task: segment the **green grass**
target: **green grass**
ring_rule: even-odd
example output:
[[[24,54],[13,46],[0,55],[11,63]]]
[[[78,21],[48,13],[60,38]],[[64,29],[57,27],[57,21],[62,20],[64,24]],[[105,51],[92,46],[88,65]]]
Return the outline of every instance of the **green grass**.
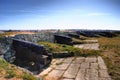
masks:
[[[0,58],[0,68],[8,69],[8,64],[5,60]]]
[[[72,37],[73,43],[84,43],[86,42],[81,39],[73,38]]]
[[[48,52],[54,53],[57,52],[57,53],[60,52],[65,52],[65,51],[69,53],[73,53],[75,57],[76,56],[85,56],[83,57],[92,56],[98,56],[100,52],[101,51],[91,50],[86,50],[78,48],[75,48],[75,47],[63,44],[60,44],[48,42],[40,42],[37,44],[42,44],[43,45],[47,48]]]
[[[23,80],[36,80],[38,79],[33,76],[34,75],[27,74],[23,74],[22,76]]]
[[[7,70],[7,76],[6,74],[5,78],[9,78],[7,79],[15,77],[16,75],[14,71],[12,70]]]

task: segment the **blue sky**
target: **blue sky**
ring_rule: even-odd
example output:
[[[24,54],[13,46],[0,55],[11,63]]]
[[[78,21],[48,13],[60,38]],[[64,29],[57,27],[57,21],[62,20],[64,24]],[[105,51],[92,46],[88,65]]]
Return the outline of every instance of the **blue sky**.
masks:
[[[0,29],[29,29],[27,30],[34,29],[105,29],[120,30],[120,0],[0,0]]]

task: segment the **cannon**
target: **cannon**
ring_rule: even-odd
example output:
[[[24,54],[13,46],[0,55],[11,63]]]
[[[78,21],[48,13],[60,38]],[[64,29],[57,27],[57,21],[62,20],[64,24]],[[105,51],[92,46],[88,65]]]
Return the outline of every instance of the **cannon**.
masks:
[[[54,39],[56,43],[64,44],[71,45],[72,45],[72,39],[70,37],[61,35],[54,35]]]
[[[13,38],[12,48],[15,52],[15,56],[16,58],[14,63],[17,65],[24,67],[25,66],[29,67],[29,69],[32,68],[37,67],[34,69],[31,70],[39,70],[47,65],[51,62],[52,58],[52,54],[47,52],[46,48],[44,46],[32,43],[32,42],[25,41],[17,39],[15,39]]]
[[[80,36],[79,35],[74,33],[73,35],[73,33],[69,33],[68,36],[76,38],[80,38]]]

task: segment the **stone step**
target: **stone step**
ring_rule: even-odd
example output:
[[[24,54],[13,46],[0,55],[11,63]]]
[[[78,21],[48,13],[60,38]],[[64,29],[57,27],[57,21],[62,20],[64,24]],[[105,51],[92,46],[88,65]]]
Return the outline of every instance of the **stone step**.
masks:
[[[40,63],[44,65],[47,65],[50,60],[48,60],[48,56],[44,55],[43,54],[41,60],[40,58]]]

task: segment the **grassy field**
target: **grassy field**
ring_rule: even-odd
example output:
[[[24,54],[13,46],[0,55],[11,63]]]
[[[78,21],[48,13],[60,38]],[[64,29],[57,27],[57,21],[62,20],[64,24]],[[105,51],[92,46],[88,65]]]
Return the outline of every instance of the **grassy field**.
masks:
[[[102,51],[102,53],[101,54],[104,59],[106,64],[108,68],[109,74],[112,76],[113,80],[120,80],[120,35],[116,36],[118,37],[108,38],[104,37],[96,38],[99,40],[100,48]]]

